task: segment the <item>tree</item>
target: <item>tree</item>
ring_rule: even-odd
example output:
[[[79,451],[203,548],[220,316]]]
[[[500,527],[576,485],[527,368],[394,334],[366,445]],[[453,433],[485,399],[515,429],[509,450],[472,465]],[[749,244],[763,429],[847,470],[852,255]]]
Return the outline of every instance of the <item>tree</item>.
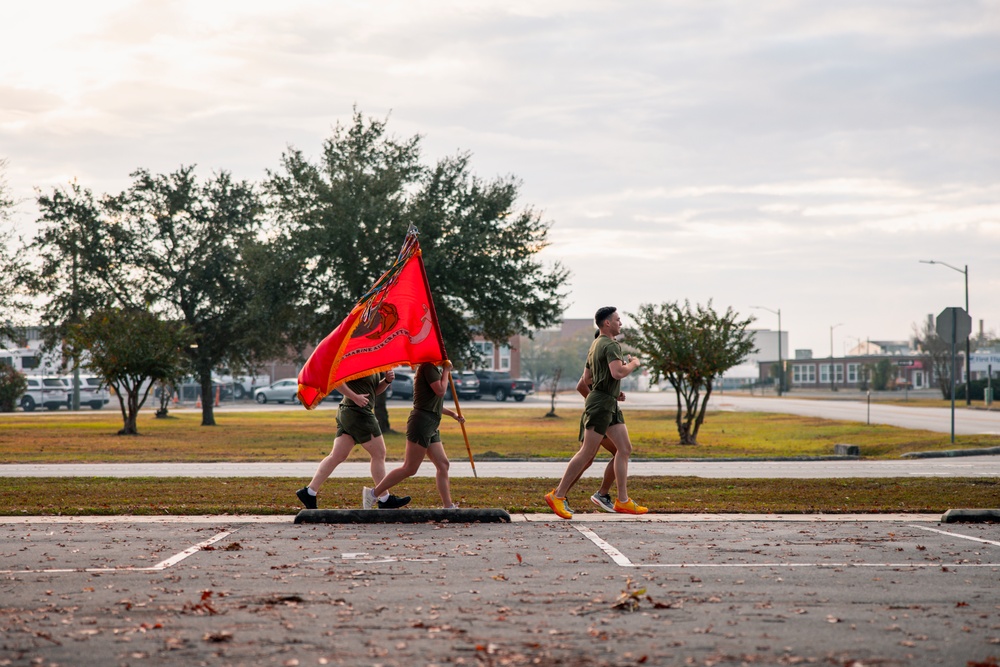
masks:
[[[24,278],[27,268],[24,259],[25,253],[19,252],[18,247],[22,245],[20,239],[16,238],[13,230],[7,228],[15,203],[8,195],[6,183],[3,177],[3,171],[6,166],[6,160],[0,159],[0,341],[7,339],[15,342],[20,336],[19,327],[24,324],[24,317],[31,307],[24,290]]]
[[[119,401],[123,422],[119,435],[138,435],[137,417],[155,383],[159,380],[175,377],[187,362],[184,351],[193,339],[187,329],[177,323],[165,322],[149,311],[137,309],[115,309],[98,310],[82,322],[71,327],[67,333],[73,345],[89,350],[90,357],[88,365],[114,389]]]
[[[134,171],[132,187],[107,201],[107,209],[131,243],[120,247],[122,265],[141,290],[142,302],[150,304],[167,319],[184,322],[195,343],[184,348],[202,390],[202,425],[214,425],[212,370],[218,367],[245,368],[266,357],[286,354],[286,327],[292,319],[292,308],[284,296],[292,290],[298,267],[280,250],[285,238],[279,233],[265,234],[260,199],[253,184],[235,181],[224,171],[200,185],[191,165],[166,175],[154,175],[145,170]]]
[[[520,351],[522,373],[531,378],[539,390],[548,385],[551,395],[551,410],[546,416],[555,417],[555,400],[561,382],[565,379],[574,383],[583,371],[589,347],[593,340],[592,330],[583,330],[569,337],[555,331],[536,331],[531,338],[521,338]]]
[[[665,377],[675,389],[677,400],[676,423],[681,445],[697,445],[697,437],[715,381],[727,370],[742,363],[754,349],[753,337],[745,330],[754,320],[753,316],[742,320],[730,307],[721,317],[712,307],[711,301],[705,306],[693,306],[686,300],[682,307],[677,301],[659,305],[643,304],[637,314],[630,314],[637,326],[626,330],[626,341],[643,355],[653,383]]]
[[[60,349],[63,358],[71,360],[74,375],[78,375],[81,350],[69,346],[68,332],[96,310],[127,302],[127,290],[118,271],[108,269],[114,265],[114,241],[123,242],[115,227],[102,218],[101,208],[91,191],[74,182],[67,188],[53,188],[51,194],[38,194],[37,203],[40,211],[39,230],[31,245],[39,260],[30,277],[30,292],[47,299],[41,309],[44,344],[47,349]],[[79,384],[74,382],[72,409],[79,409]]]
[[[4,363],[0,363],[0,412],[13,412],[16,407],[18,398],[24,394],[27,388],[27,381],[24,375],[10,366]]]
[[[894,365],[887,359],[880,359],[877,363],[869,364],[869,368],[872,381],[872,388],[877,391],[883,391],[887,389],[894,378]]]
[[[930,359],[934,375],[937,379],[939,388],[944,399],[949,399],[951,395],[952,362],[951,353],[951,345],[946,341],[937,335],[934,323],[928,320],[920,327],[913,323],[914,341],[917,349],[927,355]]]
[[[280,170],[270,173],[266,186],[270,211],[290,239],[289,253],[294,253],[303,272],[294,300],[299,309],[297,339],[301,345],[314,344],[338,325],[356,301],[391,264],[410,224],[417,228],[443,338],[452,360],[459,366],[475,356],[470,325],[494,343],[506,342],[511,336],[547,326],[560,317],[568,273],[557,265],[547,270],[535,257],[547,244],[548,226],[533,209],[516,206],[520,184],[511,177],[485,182],[471,174],[468,154],[444,159],[431,169],[420,164],[420,137],[401,140],[388,135],[385,120],[368,119],[356,110],[350,126],[336,125],[332,136],[324,142],[319,163],[311,163],[300,150],[290,149],[282,157]]]

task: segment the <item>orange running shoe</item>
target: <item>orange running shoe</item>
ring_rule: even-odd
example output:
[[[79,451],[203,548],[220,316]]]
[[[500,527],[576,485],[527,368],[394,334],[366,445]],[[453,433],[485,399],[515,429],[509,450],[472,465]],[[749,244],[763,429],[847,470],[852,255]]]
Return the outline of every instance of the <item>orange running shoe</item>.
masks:
[[[566,498],[560,498],[555,496],[555,489],[546,494],[545,495],[545,500],[555,514],[564,519],[572,519],[573,515],[566,502]]]
[[[621,513],[639,515],[644,514],[648,512],[648,508],[643,506],[638,505],[631,499],[629,499],[623,503],[616,499],[614,503],[614,512]]]

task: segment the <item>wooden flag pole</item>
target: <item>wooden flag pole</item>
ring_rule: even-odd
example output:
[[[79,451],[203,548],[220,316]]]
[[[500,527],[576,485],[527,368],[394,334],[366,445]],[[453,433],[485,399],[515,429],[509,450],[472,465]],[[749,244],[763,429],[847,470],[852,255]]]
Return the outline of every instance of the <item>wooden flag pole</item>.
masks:
[[[475,478],[478,478],[472,452],[464,422],[460,422],[461,429],[464,437],[470,462]],[[457,414],[462,417],[461,409],[459,405],[458,396],[452,373],[449,370],[449,380]]]

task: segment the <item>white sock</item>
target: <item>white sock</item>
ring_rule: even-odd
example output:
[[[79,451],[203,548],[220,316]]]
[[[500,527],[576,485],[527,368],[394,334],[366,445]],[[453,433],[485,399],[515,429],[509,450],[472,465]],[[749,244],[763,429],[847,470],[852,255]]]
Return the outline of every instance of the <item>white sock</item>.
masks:
[[[379,495],[378,500],[384,502],[388,500],[390,494],[387,491],[380,496]]]
[[[313,490],[311,487],[307,486],[307,492],[309,495],[314,497],[317,496],[317,491]]]

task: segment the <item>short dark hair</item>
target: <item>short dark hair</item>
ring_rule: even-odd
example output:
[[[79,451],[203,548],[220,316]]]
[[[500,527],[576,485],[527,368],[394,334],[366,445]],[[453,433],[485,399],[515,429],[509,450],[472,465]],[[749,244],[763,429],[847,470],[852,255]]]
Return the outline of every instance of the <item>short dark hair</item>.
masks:
[[[611,315],[617,311],[617,308],[612,306],[606,306],[598,309],[595,315],[595,324],[599,329],[605,320],[606,321]]]

